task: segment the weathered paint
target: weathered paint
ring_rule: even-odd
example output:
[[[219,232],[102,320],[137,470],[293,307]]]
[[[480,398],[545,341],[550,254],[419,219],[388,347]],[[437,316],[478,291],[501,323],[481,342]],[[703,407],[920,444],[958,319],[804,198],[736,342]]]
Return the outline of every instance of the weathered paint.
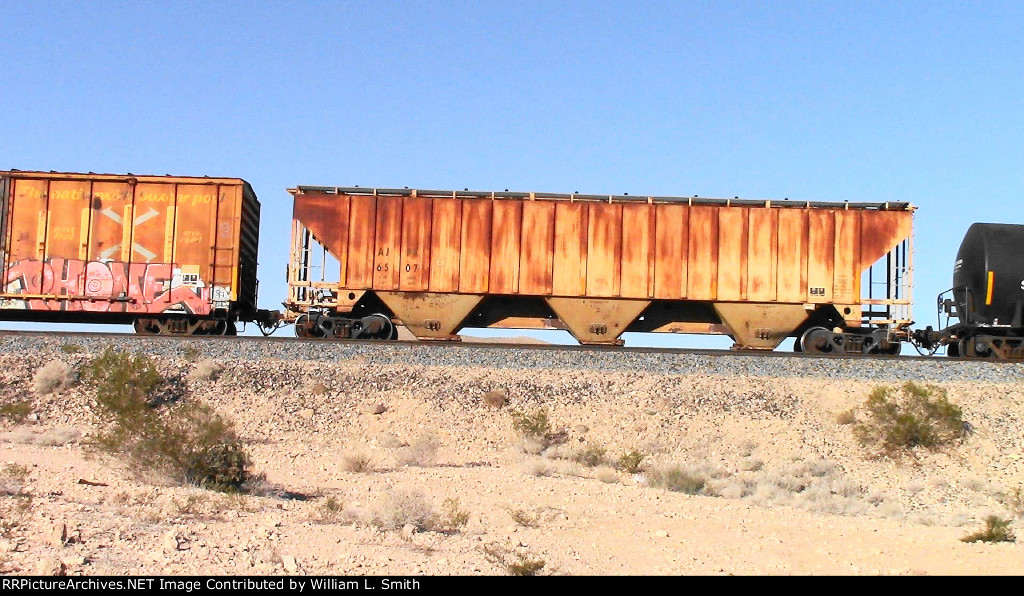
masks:
[[[672,300],[724,304],[857,305],[861,298],[861,272],[910,236],[913,207],[905,204],[808,204],[783,202],[650,198],[596,197],[400,190],[294,189],[296,218],[343,264],[338,289],[624,300]],[[735,322],[745,318],[734,309],[723,307]],[[785,321],[798,318],[785,309]],[[778,328],[760,334],[777,336]],[[368,262],[375,271],[363,271]]]
[[[29,172],[0,172],[4,181],[3,212],[3,285],[0,295],[6,308],[57,311],[208,314],[215,308],[242,308],[242,318],[256,311],[256,254],[258,239],[259,205],[247,184],[239,179],[225,179]]]

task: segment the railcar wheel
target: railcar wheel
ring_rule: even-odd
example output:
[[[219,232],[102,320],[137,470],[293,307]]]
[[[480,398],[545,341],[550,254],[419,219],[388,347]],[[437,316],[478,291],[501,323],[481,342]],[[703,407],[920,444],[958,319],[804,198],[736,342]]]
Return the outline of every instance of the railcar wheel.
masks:
[[[311,332],[311,322],[308,315],[304,314],[296,318],[295,327],[295,335],[300,338],[307,339],[314,337]]]
[[[970,338],[963,341],[962,351],[965,357],[987,358],[992,355],[992,350],[990,345],[983,341],[979,341],[975,338]]]
[[[321,338],[334,336],[335,332],[335,322],[332,318],[324,316],[319,319],[316,323],[316,327],[314,331],[315,337]]]
[[[397,338],[397,330],[390,318],[383,314],[379,313],[375,313],[363,318],[365,324],[363,336],[372,339],[389,340]]]
[[[803,352],[812,354],[819,353],[829,353],[833,351],[833,346],[831,340],[833,333],[827,329],[822,327],[812,327],[803,334],[800,339],[800,347]]]
[[[954,342],[947,345],[947,351],[946,353],[947,357],[961,357],[960,341]]]
[[[155,335],[160,332],[160,328],[155,319],[140,318],[133,321],[133,326],[136,333],[140,335]]]

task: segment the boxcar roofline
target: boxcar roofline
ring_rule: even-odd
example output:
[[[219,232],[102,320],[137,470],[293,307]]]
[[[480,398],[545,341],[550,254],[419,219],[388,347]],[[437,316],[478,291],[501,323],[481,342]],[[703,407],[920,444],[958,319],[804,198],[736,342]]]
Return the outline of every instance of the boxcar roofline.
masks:
[[[88,173],[77,173],[30,171],[13,169],[8,171],[0,171],[0,176],[15,178],[24,178],[73,181],[98,181],[102,182],[113,181],[123,182],[133,179],[145,182],[154,181],[165,183],[200,184],[237,184],[241,182],[248,185],[246,181],[239,178],[227,177],[212,177],[208,176],[196,177],[189,177],[166,175],[106,174]]]

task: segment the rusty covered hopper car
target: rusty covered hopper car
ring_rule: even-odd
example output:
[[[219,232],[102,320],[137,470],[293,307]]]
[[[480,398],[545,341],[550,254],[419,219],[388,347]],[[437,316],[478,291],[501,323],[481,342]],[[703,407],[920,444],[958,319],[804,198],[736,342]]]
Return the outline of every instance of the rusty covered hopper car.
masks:
[[[131,323],[142,333],[234,334],[236,321],[256,321],[257,259],[260,205],[249,184],[238,178],[205,178],[0,171],[0,233],[4,287],[0,293],[0,319],[105,323]]]
[[[797,337],[796,348],[811,351],[896,351],[909,334],[912,206],[906,203],[822,203],[662,197],[602,196],[572,194],[315,187],[294,188],[293,231],[286,318],[296,323],[298,335],[310,337],[393,337],[392,323],[403,324],[420,339],[452,339],[464,327],[567,329],[581,344],[620,344],[622,332],[721,333],[733,337],[737,349],[774,349],[785,337]]]

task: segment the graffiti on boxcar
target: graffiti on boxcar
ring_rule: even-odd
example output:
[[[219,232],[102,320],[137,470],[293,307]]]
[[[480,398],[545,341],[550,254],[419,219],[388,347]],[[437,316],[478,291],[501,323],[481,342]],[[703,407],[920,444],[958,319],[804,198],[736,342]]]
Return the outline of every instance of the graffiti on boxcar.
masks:
[[[74,259],[52,258],[44,261],[28,259],[12,264],[7,271],[4,289],[4,297],[0,299],[0,308],[13,309],[146,313],[179,312],[201,315],[210,314],[210,288],[203,283],[196,272],[182,275],[182,269],[174,264],[83,261]],[[23,299],[16,295],[27,295]]]

